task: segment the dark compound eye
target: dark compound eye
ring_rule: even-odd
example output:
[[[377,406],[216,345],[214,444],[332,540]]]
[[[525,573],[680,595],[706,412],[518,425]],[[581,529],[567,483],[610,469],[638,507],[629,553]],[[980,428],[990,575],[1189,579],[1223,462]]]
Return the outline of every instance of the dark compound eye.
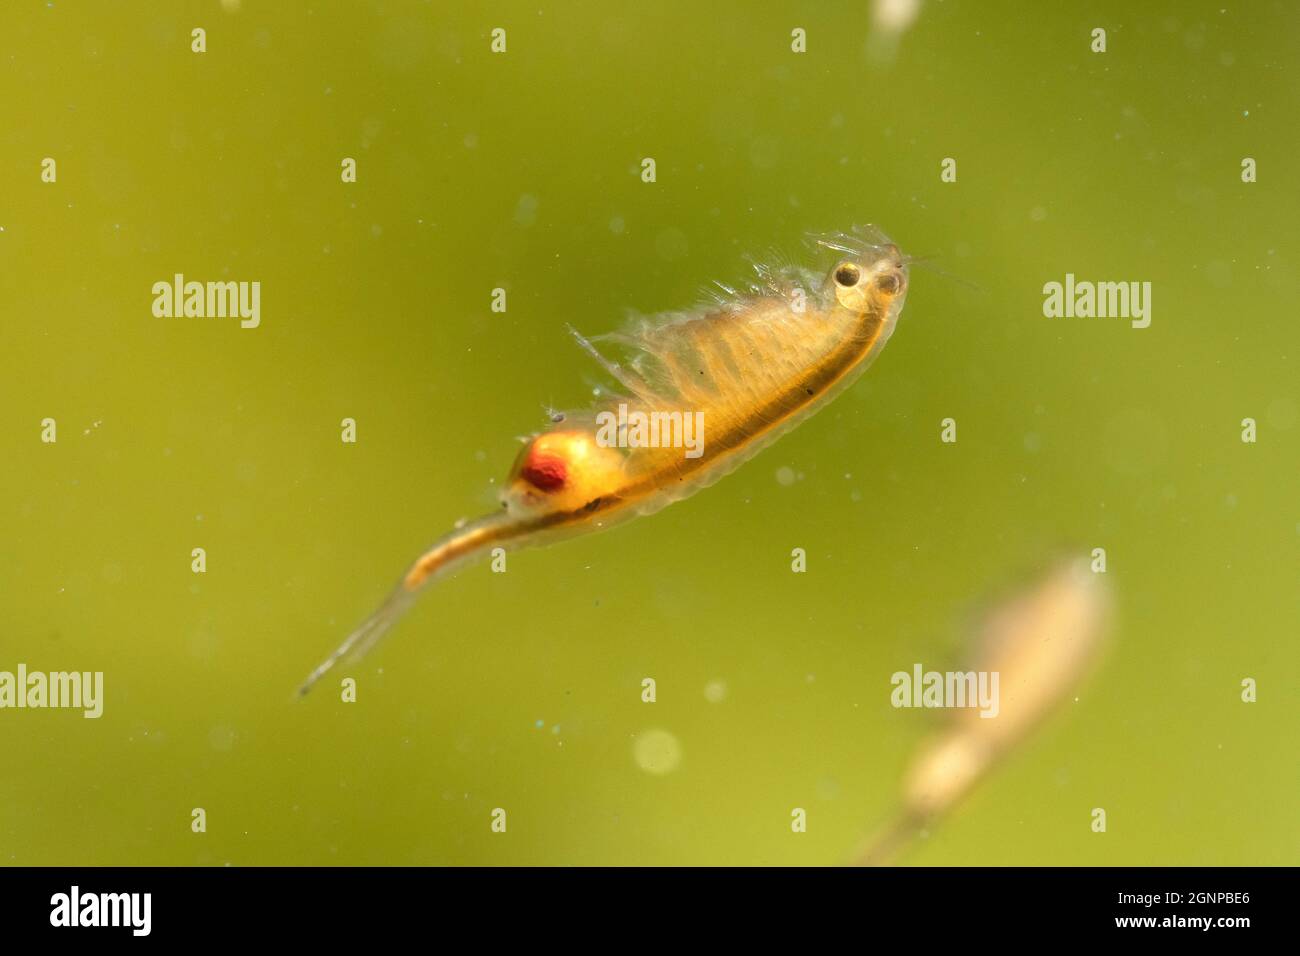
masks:
[[[840,285],[846,287],[850,287],[856,285],[860,278],[861,273],[858,267],[851,263],[842,263],[836,270],[834,274],[835,281]]]
[[[894,294],[898,292],[901,284],[900,277],[895,273],[890,272],[882,274],[877,278],[876,283],[877,287],[883,292],[887,294]]]

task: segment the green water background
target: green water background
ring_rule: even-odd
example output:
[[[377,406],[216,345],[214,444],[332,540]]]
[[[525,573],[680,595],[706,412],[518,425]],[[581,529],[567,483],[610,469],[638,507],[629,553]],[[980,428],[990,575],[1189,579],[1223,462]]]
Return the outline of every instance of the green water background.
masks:
[[[103,670],[106,712],[97,722],[66,711],[0,711],[0,862],[11,864],[835,863],[890,813],[899,774],[934,716],[888,706],[893,671],[958,664],[968,623],[986,600],[1062,548],[1106,547],[1119,622],[1103,669],[905,860],[933,864],[1294,864],[1300,861],[1297,757],[1297,249],[1300,14],[1288,3],[926,4],[888,63],[869,56],[866,4],[244,3],[233,13],[217,3],[9,3],[0,17],[0,555],[0,669]],[[910,253],[935,255],[940,272],[917,269],[898,332],[867,376],[829,408],[711,490],[617,531],[511,556],[506,575],[475,567],[427,595],[382,650],[354,669],[360,701],[344,705],[332,685],[299,703],[298,681],[380,599],[410,559],[458,518],[489,511],[520,436],[542,425],[544,406],[581,407],[600,378],[563,330],[610,331],[626,310],[688,307],[708,281],[743,279],[746,255],[858,222],[878,222]],[[262,282],[262,324],[152,317],[150,286],[174,275]],[[1153,282],[1151,328],[1112,319],[1044,319],[1041,288],[1065,276]],[[658,776],[637,765],[634,742],[654,729],[673,735],[681,762]],[[359,182],[340,183],[341,158],[357,158]],[[491,28],[507,28],[507,53],[489,53]],[[942,418],[958,421],[958,443],[939,443]],[[808,810],[808,833],[790,832],[791,808]],[[1092,28],[1108,29],[1107,53],[1089,52]],[[808,573],[790,573],[793,547],[808,550]],[[58,183],[39,181],[44,156],[57,158]],[[494,807],[507,808],[508,833],[489,832]],[[1090,831],[1092,807],[1108,810],[1108,833]],[[1242,418],[1258,419],[1258,443],[1240,441]],[[358,421],[357,444],[339,441],[342,418]],[[488,310],[496,286],[509,290],[505,315]],[[43,418],[58,420],[57,444],[39,441]],[[190,52],[192,27],[207,29],[207,53]],[[1258,680],[1258,703],[1238,699],[1244,677]],[[942,158],[958,160],[958,182],[940,182]],[[1259,182],[1240,182],[1245,156],[1258,160]],[[658,680],[658,702],[641,703],[642,678]],[[807,30],[808,53],[790,52],[793,28]],[[193,807],[207,810],[207,833],[190,832]],[[190,572],[194,547],[207,549],[207,573]],[[645,156],[657,160],[657,183],[638,177]]]

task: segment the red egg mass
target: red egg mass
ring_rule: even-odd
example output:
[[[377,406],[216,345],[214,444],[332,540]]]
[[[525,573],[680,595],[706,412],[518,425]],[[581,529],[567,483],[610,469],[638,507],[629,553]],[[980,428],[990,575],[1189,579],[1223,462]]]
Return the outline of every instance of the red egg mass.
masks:
[[[567,477],[567,465],[564,459],[557,456],[540,452],[535,449],[529,453],[520,475],[532,485],[542,491],[553,491],[563,487]]]

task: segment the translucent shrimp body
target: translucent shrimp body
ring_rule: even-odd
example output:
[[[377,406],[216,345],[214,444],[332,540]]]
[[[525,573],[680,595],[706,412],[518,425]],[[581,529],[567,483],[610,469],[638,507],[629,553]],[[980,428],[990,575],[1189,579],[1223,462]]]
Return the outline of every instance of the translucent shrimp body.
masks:
[[[624,390],[606,396],[597,408],[557,418],[549,430],[534,436],[517,457],[502,495],[503,510],[450,532],[412,565],[387,601],[308,677],[303,693],[341,659],[362,654],[386,632],[424,586],[497,547],[518,548],[606,527],[636,515],[651,513],[716,481],[830,401],[863,372],[889,339],[903,306],[908,285],[908,269],[896,246],[872,229],[858,229],[854,233],[812,237],[812,248],[833,259],[828,271],[820,274],[803,268],[755,266],[760,281],[741,293],[722,287],[726,295],[694,311],[641,319],[624,331],[590,340],[572,333]]]

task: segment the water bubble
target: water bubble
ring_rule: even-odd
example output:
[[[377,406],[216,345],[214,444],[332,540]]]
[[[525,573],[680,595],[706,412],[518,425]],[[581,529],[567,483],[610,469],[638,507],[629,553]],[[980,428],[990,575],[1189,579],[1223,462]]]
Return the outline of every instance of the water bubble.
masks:
[[[652,729],[639,734],[634,740],[633,753],[634,760],[639,768],[653,775],[665,775],[672,772],[679,766],[682,756],[682,748],[676,736],[666,730]]]

